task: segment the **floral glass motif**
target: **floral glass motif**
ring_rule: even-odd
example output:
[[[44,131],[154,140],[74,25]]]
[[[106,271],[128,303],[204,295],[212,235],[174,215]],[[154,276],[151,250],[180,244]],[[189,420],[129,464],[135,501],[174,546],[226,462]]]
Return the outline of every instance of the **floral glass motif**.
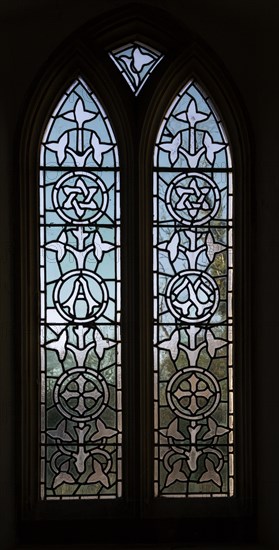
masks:
[[[115,498],[121,496],[121,431],[120,306],[120,192],[118,150],[112,128],[100,103],[82,80],[78,79],[64,94],[49,121],[41,144],[40,175],[40,280],[41,304],[40,309],[41,329],[41,499],[53,499]]]
[[[232,348],[233,329],[232,300],[232,235],[233,227],[232,204],[232,170],[229,146],[223,125],[211,101],[197,83],[191,81],[176,97],[164,118],[157,137],[154,156],[153,240],[154,250],[154,364],[155,404],[155,496],[164,497],[232,496],[234,492],[233,443],[233,371]]]
[[[139,42],[133,42],[112,51],[109,55],[124,77],[135,94],[137,95],[152,72],[163,57],[162,54],[154,49]]]

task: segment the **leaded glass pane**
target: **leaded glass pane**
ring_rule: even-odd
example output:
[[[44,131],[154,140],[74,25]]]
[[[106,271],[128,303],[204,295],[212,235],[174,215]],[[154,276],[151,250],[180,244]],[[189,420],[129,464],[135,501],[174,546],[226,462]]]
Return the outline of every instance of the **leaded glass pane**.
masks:
[[[41,374],[41,499],[66,499],[115,498],[121,495],[121,440],[122,436],[121,405],[120,331],[120,190],[118,152],[112,128],[100,103],[82,80],[78,79],[64,95],[51,117],[42,140],[40,178],[40,264]]]
[[[134,42],[125,45],[112,51],[109,55],[118,68],[125,79],[135,94],[137,95],[152,72],[163,57],[161,53],[154,49],[139,42]]]
[[[232,301],[233,279],[233,255],[232,176],[229,146],[223,126],[210,100],[195,82],[191,81],[176,97],[163,120],[156,142],[154,157],[153,232],[154,284],[154,380],[155,404],[155,495],[167,497],[232,496],[234,491],[233,450],[233,320]]]

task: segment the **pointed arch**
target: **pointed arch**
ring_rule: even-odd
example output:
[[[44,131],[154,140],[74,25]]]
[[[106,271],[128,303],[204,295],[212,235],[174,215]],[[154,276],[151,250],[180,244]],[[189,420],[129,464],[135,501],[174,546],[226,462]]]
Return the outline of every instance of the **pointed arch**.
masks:
[[[106,517],[122,518],[118,532],[127,533],[127,518],[134,518],[131,529],[146,527],[142,516],[161,518],[167,515],[170,529],[183,525],[186,517],[195,515],[199,518],[208,514],[208,502],[214,500],[212,515],[219,516],[222,505],[229,515],[240,509],[240,515],[245,514],[243,503],[250,493],[249,454],[249,391],[236,395],[238,447],[236,455],[237,469],[235,499],[221,499],[227,501],[220,506],[217,499],[182,499],[160,499],[158,490],[154,499],[153,374],[152,349],[153,345],[152,224],[152,192],[153,154],[159,127],[172,101],[189,81],[194,82],[205,99],[212,98],[224,120],[224,135],[229,135],[236,189],[235,210],[236,319],[245,319],[235,341],[237,364],[236,387],[249,387],[249,311],[249,301],[242,273],[247,277],[249,260],[249,241],[245,236],[243,218],[249,219],[247,163],[249,152],[247,145],[246,123],[230,80],[214,60],[214,55],[197,46],[193,36],[159,16],[158,27],[147,13],[139,15],[132,13],[114,15],[87,26],[66,44],[42,75],[41,86],[28,113],[21,153],[23,172],[21,191],[21,210],[22,228],[28,227],[28,237],[22,232],[22,271],[23,305],[22,326],[31,327],[28,339],[22,328],[23,354],[23,424],[28,419],[28,442],[22,445],[31,449],[24,462],[24,509],[24,513],[46,519],[65,515],[69,518],[94,518],[94,538],[97,527],[101,541],[107,529]],[[58,176],[51,193],[58,217],[62,219],[68,233],[71,225],[84,231],[88,222],[95,237],[101,218],[84,217],[84,206],[90,202],[84,187],[102,187],[100,181],[113,167],[113,152],[117,140],[121,170],[121,211],[124,252],[122,256],[122,316],[124,393],[123,437],[124,491],[121,499],[95,499],[89,489],[89,501],[84,493],[67,506],[66,500],[38,502],[37,450],[40,443],[37,439],[37,404],[36,391],[38,335],[37,328],[38,312],[33,302],[33,289],[39,289],[35,266],[39,264],[37,225],[38,200],[34,201],[34,182],[38,181],[34,159],[38,159],[38,144],[43,142],[41,162],[45,174],[45,162],[53,163]],[[164,54],[164,58],[147,81],[138,97],[134,97],[117,68],[112,66],[108,53],[129,42],[143,42]],[[71,324],[73,310],[76,322],[84,313],[72,305],[90,289],[92,266],[88,266],[85,281],[70,279],[75,292],[70,295],[64,283],[70,283],[65,270],[50,296],[67,327]],[[68,381],[63,373],[52,394],[62,421],[49,424],[51,442],[60,439],[61,434],[69,434],[69,412],[64,399],[68,382],[77,388],[80,373],[92,384],[78,364]],[[186,171],[194,167],[194,152],[189,151],[185,132],[185,155],[169,146],[171,139],[162,133],[162,153],[169,164],[168,169],[176,171],[182,162]],[[228,147],[214,150],[214,144],[223,144],[220,127],[218,138],[199,137],[204,148],[203,159],[208,171],[213,162],[227,154]],[[102,112],[102,105],[106,109],[102,119],[111,121],[112,133],[104,129],[101,137],[92,125],[97,118],[85,122],[86,131],[75,141],[74,126],[92,113]],[[73,349],[75,345],[63,331],[56,335],[50,332],[47,351],[59,360],[65,340]],[[91,486],[100,477],[100,491],[108,497],[106,463],[100,459],[88,475]],[[94,104],[86,105],[82,97],[73,96],[71,109],[61,98],[61,94],[68,101],[73,80],[78,78]],[[59,234],[59,247],[50,239],[48,251],[58,266],[66,247],[74,245]],[[96,437],[114,429],[114,425],[93,418],[91,425],[91,442],[95,446]],[[108,334],[99,336],[83,318],[85,329],[91,329],[91,341],[101,351],[114,339]],[[73,475],[70,467],[61,460],[57,481],[53,475],[51,482],[57,497],[64,477]],[[58,112],[65,126],[60,135],[50,128]],[[93,284],[100,289],[100,296],[95,296],[97,306],[91,301],[94,314],[101,296],[107,296],[97,275]],[[113,243],[102,235],[94,238],[97,257],[103,244]],[[175,460],[169,481],[182,470]],[[98,391],[104,394],[106,405],[108,393],[99,379]],[[68,172],[79,175],[79,180],[63,180]],[[216,215],[221,202],[220,193],[215,195]],[[41,136],[47,120],[51,120],[47,134]],[[207,341],[218,337],[209,328]],[[100,164],[104,159],[109,163],[101,173]],[[212,389],[218,393],[219,389],[209,376]],[[171,425],[172,435],[177,434],[179,426]],[[183,220],[175,218],[177,225],[186,220],[183,207]],[[207,174],[202,181],[210,187],[209,178]],[[200,112],[196,100],[191,109]],[[164,485],[172,486],[164,473]],[[157,540],[165,541],[163,529]],[[72,523],[79,538],[78,524]],[[106,535],[113,540],[114,534],[112,530]],[[99,210],[110,205],[108,199]],[[181,113],[179,124],[186,123]],[[218,118],[213,114],[214,124],[218,125]],[[208,103],[208,109],[215,113],[214,108]],[[173,385],[165,395],[172,394]],[[72,330],[71,339],[78,337]],[[197,369],[195,375],[203,375]],[[208,431],[215,429],[212,423]],[[205,277],[205,288],[209,280]]]
[[[234,338],[233,365],[227,383],[230,390],[234,384],[234,404],[230,403],[230,411],[234,407],[234,447],[229,445],[233,455],[230,472],[234,472],[234,479],[227,477],[225,495],[234,495],[232,499],[221,499],[228,515],[240,507],[241,515],[245,515],[246,502],[252,503],[253,488],[252,484],[251,407],[250,289],[249,283],[251,264],[250,228],[251,217],[250,143],[247,119],[237,92],[230,77],[215,59],[213,52],[208,52],[201,43],[193,42],[169,67],[156,85],[144,119],[139,155],[140,180],[144,182],[140,204],[141,232],[141,255],[147,259],[146,264],[141,266],[140,281],[147,280],[159,255],[169,258],[175,254],[176,240],[161,238],[156,253],[150,247],[150,242],[154,239],[159,227],[164,225],[162,218],[162,208],[156,215],[158,199],[163,206],[163,196],[167,198],[172,211],[169,217],[177,228],[197,231],[197,226],[185,218],[185,206],[177,212],[171,207],[172,193],[166,191],[169,182],[177,176],[176,185],[181,185],[180,174],[197,170],[199,177],[204,171],[205,177],[204,184],[209,186],[214,169],[219,183],[221,171],[226,172],[226,184],[229,198],[234,182],[234,205],[230,204],[231,225],[229,247],[233,247],[234,276],[233,281],[234,302],[229,307],[233,314],[235,327]],[[182,496],[189,496],[187,473],[178,456],[164,473],[159,471],[159,451],[174,433],[180,438],[176,423],[180,417],[184,423],[184,435],[186,421],[181,415],[174,418],[166,411],[174,407],[171,396],[173,387],[162,378],[160,387],[159,372],[155,370],[155,395],[150,392],[154,358],[149,351],[155,344],[155,362],[164,355],[167,363],[179,362],[179,369],[183,368],[182,353],[180,359],[175,351],[177,333],[173,332],[167,336],[162,325],[159,333],[157,316],[158,306],[155,298],[153,312],[148,305],[154,295],[158,295],[157,267],[153,279],[140,288],[144,299],[140,312],[146,322],[141,335],[141,348],[146,350],[142,361],[146,366],[142,381],[143,391],[149,393],[151,405],[146,415],[149,420],[155,414],[154,451],[150,439],[143,449],[146,461],[154,473],[156,498],[147,505],[147,509],[169,515],[178,514],[182,505],[186,514],[200,513],[202,507],[196,498],[184,499],[183,505],[178,504]],[[209,139],[208,129],[200,133],[198,139],[201,156],[187,150],[190,140],[180,131],[187,122],[186,109],[182,107],[184,95],[184,105],[193,110],[210,113],[215,129],[215,138]],[[166,122],[177,104],[178,125],[171,136]],[[216,194],[215,215],[220,215],[221,208],[228,212],[225,196],[219,198]],[[167,183],[161,195],[156,190],[160,172],[165,171]],[[154,490],[145,478],[142,482],[143,490],[151,496]],[[172,296],[165,303],[165,318],[171,315],[170,309]],[[180,309],[180,314],[174,315],[175,323],[187,324],[187,320],[180,318],[183,313]],[[161,405],[166,415],[161,425],[158,414]],[[215,155],[211,146],[215,139],[219,150]],[[211,465],[204,460],[205,471],[212,470]],[[166,276],[170,280],[174,273],[172,266]],[[167,498],[162,498],[162,487],[167,488]],[[154,170],[153,187],[148,175]],[[157,229],[154,230],[154,211],[157,218]],[[184,484],[181,496],[176,490]],[[220,486],[215,484],[216,492],[220,492]],[[173,434],[167,434],[167,424]],[[181,144],[186,152],[178,151]],[[219,401],[219,391],[216,385],[216,392]],[[160,138],[163,148],[158,147]],[[179,483],[175,485],[176,473]],[[169,244],[168,251],[162,249]],[[181,199],[177,194],[176,203]],[[169,291],[173,291],[170,281]],[[231,434],[228,443],[233,441]],[[175,378],[175,369],[171,372]],[[144,207],[149,204],[149,211]],[[188,359],[185,352],[186,364]]]
[[[66,91],[50,118],[42,140],[40,160],[40,302],[41,368],[41,499],[102,498],[115,498],[121,496],[122,486],[121,435],[122,431],[120,333],[121,286],[120,261],[120,188],[118,148],[111,125],[102,106],[80,77]]]
[[[234,495],[233,408],[233,314],[232,310],[233,272],[233,191],[230,148],[221,120],[209,99],[195,81],[190,81],[176,96],[166,114],[157,136],[154,154],[153,229],[154,264],[154,300],[155,450],[155,494],[169,497],[230,496]]]

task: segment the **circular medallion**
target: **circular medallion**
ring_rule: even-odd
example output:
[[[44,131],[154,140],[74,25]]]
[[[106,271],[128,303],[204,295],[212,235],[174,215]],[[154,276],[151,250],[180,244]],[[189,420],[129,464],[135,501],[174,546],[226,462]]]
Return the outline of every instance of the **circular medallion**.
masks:
[[[83,368],[74,368],[69,370],[58,379],[54,389],[54,400],[57,407],[62,415],[73,420],[82,422],[99,416],[106,406],[109,398],[109,393],[107,385],[104,379],[99,373]]]
[[[194,270],[186,270],[179,273],[171,279],[166,290],[166,300],[168,308],[175,317],[189,323],[198,323],[208,319],[214,314],[218,306],[219,300],[219,292],[218,287],[214,279],[209,274]]]
[[[214,217],[218,211],[220,206],[220,192],[215,182],[204,174],[194,173],[183,174],[175,178],[168,187],[165,198],[167,208],[171,216],[185,225],[192,226],[204,224]]]
[[[178,416],[191,420],[199,420],[208,416],[217,408],[220,400],[220,387],[215,377],[210,372],[198,367],[191,367],[179,371],[170,380],[167,387],[167,400],[170,407]]]
[[[101,277],[92,272],[85,270],[82,271],[74,270],[61,277],[54,288],[53,299],[56,308],[62,317],[74,323],[87,323],[100,317],[105,310],[108,304],[108,292],[105,283]]]
[[[105,212],[108,204],[108,197],[107,190],[102,180],[94,174],[80,171],[68,173],[58,180],[53,190],[52,198],[54,206],[58,215],[63,219],[73,224],[84,225],[97,221]]]

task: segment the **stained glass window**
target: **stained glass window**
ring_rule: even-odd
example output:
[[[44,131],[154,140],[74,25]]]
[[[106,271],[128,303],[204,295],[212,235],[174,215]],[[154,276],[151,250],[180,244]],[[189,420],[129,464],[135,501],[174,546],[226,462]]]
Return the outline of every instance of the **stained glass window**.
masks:
[[[79,78],[65,93],[50,118],[41,144],[40,177],[40,282],[41,302],[40,306],[41,334],[41,499],[115,498],[121,495],[121,430],[120,307],[120,189],[118,152],[113,130],[106,114],[98,100],[83,81]]]
[[[154,373],[155,397],[155,495],[167,497],[231,496],[234,492],[233,385],[233,308],[232,303],[233,277],[233,254],[232,170],[229,143],[221,120],[210,99],[195,81],[190,81],[175,98],[164,118],[157,137],[154,156],[153,232],[154,282]]]
[[[161,53],[154,49],[146,45],[139,42],[134,42],[125,45],[112,51],[109,55],[118,68],[129,85],[135,94],[137,96],[147,79],[163,57]]]

